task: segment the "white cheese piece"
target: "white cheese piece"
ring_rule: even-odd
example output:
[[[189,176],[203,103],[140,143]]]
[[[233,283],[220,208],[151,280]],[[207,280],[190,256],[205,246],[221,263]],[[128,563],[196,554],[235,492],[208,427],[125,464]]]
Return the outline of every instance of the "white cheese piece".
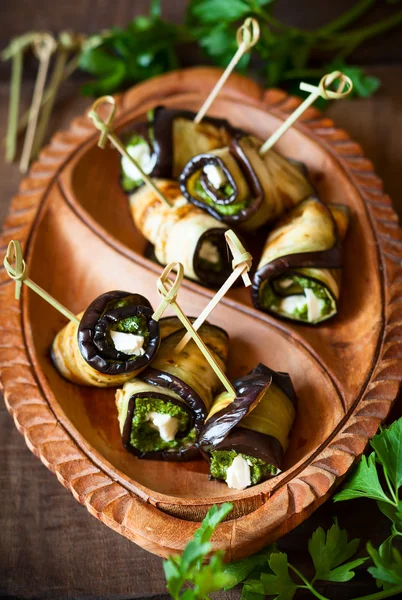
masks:
[[[212,186],[218,189],[227,183],[227,179],[224,174],[222,170],[214,165],[210,164],[205,166],[203,170]]]
[[[240,490],[242,490],[251,485],[251,473],[250,466],[240,453],[235,458],[230,466],[227,470],[226,477],[226,482],[229,488]]]
[[[313,322],[321,317],[324,301],[318,298],[311,289],[307,288],[304,290],[307,302],[308,314],[308,318],[309,322]]]
[[[199,258],[207,261],[213,264],[217,264],[220,259],[220,255],[218,250],[216,246],[207,240],[203,242],[199,251]]]
[[[144,342],[144,337],[130,333],[121,332],[112,330],[110,334],[116,350],[124,353],[130,355],[134,355],[139,356],[144,354],[143,346]]]
[[[146,174],[150,174],[155,164],[155,156],[150,154],[150,150],[148,144],[144,142],[136,145],[127,147],[127,152],[139,165]],[[127,157],[122,157],[121,163],[122,169],[126,176],[135,181],[142,179],[140,171],[131,162]]]
[[[293,314],[295,310],[303,310],[305,306],[307,301],[305,295],[292,295],[283,299],[280,304],[280,310],[285,313],[291,315]]]
[[[146,414],[146,420],[151,422],[151,427],[159,432],[161,439],[166,442],[169,442],[174,440],[179,427],[179,420],[175,417],[170,416],[172,415],[161,413],[155,412],[151,412]]]
[[[288,278],[289,279],[284,279],[279,281],[279,286],[284,289],[288,288],[289,287],[293,284],[293,280]]]

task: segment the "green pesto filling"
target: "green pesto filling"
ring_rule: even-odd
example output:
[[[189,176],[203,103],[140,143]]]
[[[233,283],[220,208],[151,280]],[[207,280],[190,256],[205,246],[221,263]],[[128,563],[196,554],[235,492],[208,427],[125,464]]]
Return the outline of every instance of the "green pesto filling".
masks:
[[[225,450],[217,450],[211,452],[210,474],[215,478],[226,481],[227,470],[239,453],[234,450],[227,451]],[[262,460],[248,455],[242,454],[243,458],[247,461],[250,467],[250,472],[251,484],[254,485],[260,482],[263,478],[277,474],[277,467]]]
[[[135,315],[127,317],[120,320],[111,327],[112,330],[126,333],[130,333],[144,337],[143,349],[145,350],[149,341],[149,336],[148,321],[146,317],[142,315]],[[129,296],[112,300],[108,302],[101,316],[108,312],[119,308],[123,308],[130,305],[135,306],[136,304],[133,300],[133,296],[129,294]],[[134,360],[138,357],[134,355],[128,360]]]
[[[121,184],[125,192],[132,192],[136,190],[142,183],[142,176],[137,179],[133,179],[127,175],[122,167],[122,173]],[[144,145],[150,150],[148,143],[144,137],[136,133],[130,137],[130,138],[126,145],[126,149],[127,151],[131,148],[135,147],[139,145]],[[139,166],[143,167],[140,161]]]
[[[144,337],[143,349],[147,346],[149,339],[148,321],[144,316],[140,315],[138,316],[132,316],[122,319],[115,324],[112,328],[112,330],[127,333],[131,333],[140,336]]]
[[[200,179],[198,177],[194,184],[194,191],[207,205],[212,207],[220,214],[224,216],[230,216],[234,215],[238,213],[243,209],[247,207],[248,203],[247,201],[239,202],[235,202],[226,205],[215,203],[214,199],[206,192],[202,186]],[[223,194],[228,198],[234,193],[234,188],[228,183],[219,188],[219,192]]]
[[[160,436],[158,431],[152,428],[149,421],[147,421],[147,413],[152,412],[167,414],[178,419],[179,421],[178,433],[186,430],[188,426],[189,414],[178,405],[155,398],[136,398],[135,405],[135,409],[132,421],[132,428],[130,440],[130,444],[142,452],[147,452],[167,450],[177,450],[187,446],[193,446],[195,439],[195,430],[194,428],[184,437],[173,440],[169,442],[164,441]]]
[[[334,312],[334,300],[325,286],[303,276],[293,275],[287,276],[285,275],[271,282],[268,281],[264,282],[260,289],[260,300],[262,307],[272,310],[280,314],[285,314],[293,317],[298,320],[309,322],[307,302],[302,308],[295,307],[292,313],[285,313],[280,307],[281,301],[288,296],[297,295],[303,295],[304,289],[308,288],[312,290],[316,297],[323,301],[321,304],[321,310],[320,319],[325,317]],[[292,285],[286,288],[280,288],[279,282],[287,279],[292,279]]]

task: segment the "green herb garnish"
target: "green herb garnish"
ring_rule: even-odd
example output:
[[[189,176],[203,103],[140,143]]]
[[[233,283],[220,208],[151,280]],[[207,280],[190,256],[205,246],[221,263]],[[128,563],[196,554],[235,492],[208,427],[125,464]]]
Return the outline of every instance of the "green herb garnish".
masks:
[[[222,589],[229,590],[239,583],[243,583],[241,600],[263,600],[267,597],[277,600],[297,600],[299,590],[310,592],[311,596],[323,600],[330,600],[319,592],[320,582],[348,582],[355,576],[355,569],[367,564],[367,570],[376,581],[377,592],[354,600],[379,600],[390,597],[402,597],[402,554],[398,546],[402,541],[402,502],[399,498],[402,485],[402,417],[372,439],[371,444],[373,451],[367,460],[363,458],[341,491],[335,497],[335,501],[350,500],[356,498],[370,498],[376,501],[380,509],[392,522],[391,535],[376,549],[369,541],[366,546],[368,555],[355,557],[360,545],[360,539],[349,539],[346,531],[341,529],[336,520],[330,529],[326,531],[320,527],[312,534],[308,544],[308,551],[312,560],[313,576],[304,574],[288,560],[288,556],[273,546],[251,557],[224,565],[221,552],[213,553],[206,565],[202,562],[211,550],[210,538],[214,530],[231,509],[231,505],[222,505],[219,509],[215,506],[210,510],[201,527],[187,545],[182,557],[175,556],[168,559],[164,564],[168,590],[174,600],[208,600],[210,593]]]
[[[354,81],[354,95],[366,97],[375,92],[380,83],[378,78],[368,75],[359,67],[347,64],[345,60],[360,45],[402,24],[402,9],[389,6],[389,15],[367,26],[360,26],[358,20],[370,14],[374,6],[379,3],[374,0],[359,0],[338,17],[313,30],[304,30],[279,21],[273,14],[276,2],[271,0],[191,0],[188,5],[184,24],[176,25],[161,19],[161,0],[153,0],[149,16],[136,17],[125,29],[116,28],[95,36],[89,40],[81,55],[80,68],[93,76],[94,80],[83,87],[84,94],[97,96],[114,92],[135,83],[180,67],[177,48],[188,42],[196,43],[214,63],[226,67],[236,50],[236,30],[241,20],[248,16],[256,17],[260,24],[261,36],[252,53],[244,54],[238,65],[238,70],[244,71],[250,63],[251,54],[258,60],[260,77],[266,87],[286,85],[299,94],[298,83],[301,79],[315,82],[326,73],[339,68]]]
[[[220,507],[214,506],[209,510],[200,527],[195,533],[193,538],[186,546],[181,556],[177,555],[169,557],[164,563],[164,570],[167,583],[167,588],[173,600],[195,600],[208,599],[210,594],[232,584],[234,577],[229,573],[224,572],[223,553],[219,551],[213,553],[209,560],[204,564],[205,559],[212,550],[211,537],[216,528],[232,509],[232,503],[224,503]]]

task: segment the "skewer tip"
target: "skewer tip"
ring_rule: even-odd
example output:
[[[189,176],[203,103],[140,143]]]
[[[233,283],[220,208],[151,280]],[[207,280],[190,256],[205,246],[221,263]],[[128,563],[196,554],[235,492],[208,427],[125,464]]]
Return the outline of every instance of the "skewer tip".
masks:
[[[92,105],[87,114],[89,119],[93,122],[94,125],[101,133],[98,144],[100,148],[104,149],[108,138],[108,134],[112,132],[114,118],[115,118],[117,107],[115,98],[110,95],[106,95],[97,99]],[[98,108],[103,104],[107,104],[111,107],[104,121],[98,112]]]

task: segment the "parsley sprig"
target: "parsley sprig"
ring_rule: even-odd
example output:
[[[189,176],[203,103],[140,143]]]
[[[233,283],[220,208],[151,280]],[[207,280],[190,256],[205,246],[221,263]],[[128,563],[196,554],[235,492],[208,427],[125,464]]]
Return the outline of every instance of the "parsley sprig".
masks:
[[[173,600],[197,600],[208,599],[210,594],[231,584],[233,580],[231,574],[225,572],[223,564],[223,552],[218,551],[213,553],[208,563],[203,564],[207,556],[212,551],[211,537],[218,524],[223,520],[232,509],[232,503],[224,503],[219,508],[215,505],[209,511],[203,521],[201,526],[195,533],[193,538],[186,546],[182,555],[172,556],[164,562],[164,570],[167,582],[167,588]]]
[[[299,590],[307,591],[320,600],[330,600],[317,590],[321,582],[348,582],[355,576],[355,570],[365,564],[370,566],[366,569],[376,581],[379,591],[354,600],[380,600],[394,596],[402,597],[402,554],[398,547],[402,539],[402,501],[399,497],[402,486],[402,418],[372,438],[371,445],[373,450],[368,458],[364,457],[341,490],[335,497],[335,501],[343,501],[358,498],[366,498],[376,501],[379,508],[391,521],[391,535],[376,549],[369,541],[366,545],[367,555],[361,556],[360,539],[349,540],[346,530],[341,529],[337,521],[326,531],[320,527],[313,533],[308,543],[308,549],[314,571],[313,577],[308,577],[289,561],[287,555],[272,546],[251,557],[224,566],[222,552],[212,553],[208,563],[204,563],[212,548],[210,541],[213,531],[231,510],[231,505],[227,503],[218,508],[214,506],[207,515],[200,528],[186,547],[182,556],[171,557],[164,565],[168,590],[174,600],[197,600],[208,599],[211,593],[220,589],[229,590],[239,583],[243,583],[241,600],[262,600],[267,596],[276,600],[293,600]]]
[[[123,29],[118,27],[96,35],[96,44],[89,44],[81,55],[80,68],[93,76],[94,80],[84,86],[83,93],[90,95],[112,93],[130,85],[181,66],[178,49],[188,43],[198,44],[207,59],[221,66],[226,66],[236,50],[235,32],[240,22],[247,16],[254,16],[259,20],[261,29],[260,40],[251,53],[245,54],[236,68],[243,72],[252,60],[263,84],[267,86],[287,85],[293,91],[297,92],[296,82],[303,80],[315,80],[331,70],[340,69],[353,79],[355,94],[365,97],[375,92],[380,83],[377,78],[366,74],[361,68],[345,62],[355,49],[370,39],[381,35],[402,24],[402,10],[391,6],[388,15],[368,26],[359,26],[359,20],[367,15],[380,0],[358,0],[344,13],[315,30],[306,30],[288,25],[278,20],[273,14],[276,0],[191,0],[188,5],[184,23],[179,25],[167,22],[161,17],[161,0],[152,0],[149,15],[137,17]]]

